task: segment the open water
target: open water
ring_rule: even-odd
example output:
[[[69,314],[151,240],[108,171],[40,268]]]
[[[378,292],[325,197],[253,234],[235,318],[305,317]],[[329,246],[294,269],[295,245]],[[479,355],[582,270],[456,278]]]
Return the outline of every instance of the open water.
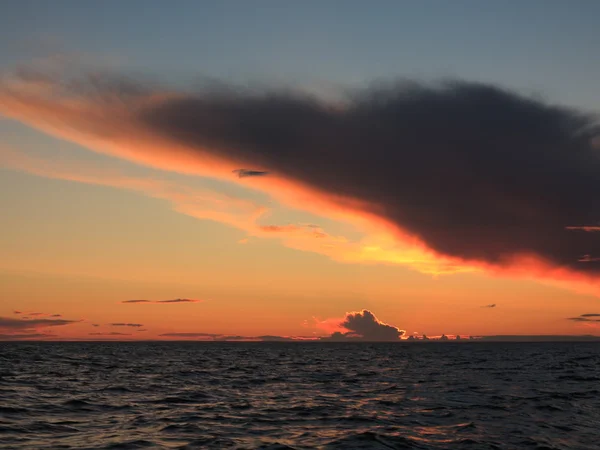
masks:
[[[331,449],[600,449],[600,343],[405,343],[383,344],[351,343],[118,343],[50,343],[0,342],[0,449],[137,449],[144,448]]]

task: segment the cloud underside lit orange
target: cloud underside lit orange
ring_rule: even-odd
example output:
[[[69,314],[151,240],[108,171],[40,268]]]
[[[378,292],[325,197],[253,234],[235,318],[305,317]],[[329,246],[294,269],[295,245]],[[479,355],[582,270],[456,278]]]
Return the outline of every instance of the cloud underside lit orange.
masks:
[[[264,205],[205,190],[193,189],[154,179],[145,179],[103,172],[95,168],[60,166],[4,148],[0,153],[3,166],[48,177],[123,188],[170,201],[176,211],[198,218],[218,221],[243,230],[251,236],[280,239],[288,247],[323,254],[342,262],[401,264],[431,274],[466,272],[483,272],[491,275],[532,278],[584,292],[600,294],[594,250],[598,247],[597,240],[591,241],[590,250],[573,256],[572,263],[549,257],[535,249],[529,251],[526,241],[520,248],[503,251],[503,241],[494,242],[497,233],[482,218],[482,237],[489,233],[488,250],[472,249],[457,252],[463,231],[434,223],[435,212],[429,222],[434,234],[422,233],[413,226],[405,227],[402,213],[388,211],[395,198],[371,201],[368,196],[352,194],[374,178],[352,180],[356,187],[332,190],[307,168],[301,173],[294,168],[303,154],[295,155],[289,147],[277,150],[292,155],[283,162],[272,156],[255,156],[261,152],[252,146],[246,151],[240,151],[237,144],[246,136],[212,136],[216,133],[236,130],[235,125],[223,125],[223,111],[239,107],[237,98],[215,99],[209,96],[201,97],[191,106],[186,103],[188,94],[167,90],[144,91],[92,83],[93,77],[86,80],[88,90],[66,88],[61,80],[44,77],[26,80],[6,75],[0,85],[0,113],[57,137],[74,142],[91,150],[162,170],[222,179],[265,192],[280,203],[351,224],[366,235],[362,240],[352,241],[343,236],[334,236],[321,229],[308,226],[283,224],[265,225],[258,222],[267,209]],[[288,105],[294,98],[268,104],[270,108],[280,109],[298,124],[299,141],[314,129],[303,124],[312,122],[312,110],[304,103]],[[176,114],[177,120],[200,120],[210,138],[198,139],[185,135],[185,128],[175,128],[163,116],[180,103],[189,116]],[[489,200],[534,224],[543,211],[527,211],[528,205],[511,204],[512,199],[495,194]],[[596,232],[596,226],[569,227],[567,223],[559,227],[578,252],[581,245],[588,245],[584,239],[594,239],[595,233],[578,233],[577,229]],[[289,124],[275,121],[269,124],[274,141]],[[410,206],[420,218],[427,217],[427,203]],[[245,170],[268,175],[238,177],[235,172]],[[326,149],[331,136],[325,134],[317,139]],[[513,227],[517,235],[523,231],[508,221],[496,227]],[[468,189],[493,190],[491,186],[472,186]],[[154,126],[157,113],[164,127]],[[281,145],[296,145],[285,137]],[[406,214],[407,225],[412,219],[408,208]],[[455,210],[447,213],[459,215],[465,211]],[[331,178],[342,177],[333,170]],[[337,120],[337,112],[327,112]],[[341,158],[338,165],[347,163]]]

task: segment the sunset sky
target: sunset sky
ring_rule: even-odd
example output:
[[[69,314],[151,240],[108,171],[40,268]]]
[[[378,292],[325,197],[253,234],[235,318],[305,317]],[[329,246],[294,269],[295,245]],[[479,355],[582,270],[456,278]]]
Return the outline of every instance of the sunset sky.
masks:
[[[319,1],[293,2],[267,1],[98,1],[2,1],[0,24],[0,339],[234,339],[263,336],[315,338],[338,332],[375,338],[404,330],[404,335],[600,335],[600,135],[598,126],[600,65],[600,2],[592,0],[482,3],[478,1]]]

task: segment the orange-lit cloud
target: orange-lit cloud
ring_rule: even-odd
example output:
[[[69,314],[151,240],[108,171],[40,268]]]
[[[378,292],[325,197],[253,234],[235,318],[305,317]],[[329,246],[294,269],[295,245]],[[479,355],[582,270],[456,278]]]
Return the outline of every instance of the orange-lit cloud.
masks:
[[[288,230],[284,243],[293,248],[322,253],[340,261],[404,264],[432,274],[479,270],[490,274],[540,278],[567,285],[582,284],[598,291],[598,264],[593,255],[600,252],[600,244],[586,233],[570,233],[566,221],[592,224],[599,209],[600,163],[593,152],[594,125],[590,117],[565,108],[559,108],[494,87],[476,83],[456,82],[434,87],[416,83],[373,92],[364,92],[342,107],[298,94],[228,92],[219,94],[209,92],[191,93],[155,88],[136,81],[89,75],[79,82],[85,89],[72,89],[71,79],[24,76],[6,76],[0,86],[0,113],[97,151],[163,169],[233,180],[266,192],[281,202],[349,222],[367,234],[363,241],[349,243],[344,237],[297,238],[297,230]],[[228,211],[218,212],[177,201],[176,210],[248,229],[248,213],[241,222]],[[254,167],[247,174],[269,172],[269,176],[231,176],[240,167]],[[164,187],[143,186],[164,199]],[[252,235],[280,234],[256,226]],[[263,213],[255,210],[252,223]]]
[[[46,159],[30,156],[5,147],[0,147],[0,167],[22,171],[44,177],[73,181],[88,184],[115,187],[135,191],[154,198],[168,200],[172,203],[175,211],[200,219],[212,220],[238,228],[246,228],[264,214],[266,208],[251,201],[234,197],[207,189],[189,187],[163,180],[130,176],[125,175],[115,170],[105,170],[78,164],[60,163]]]
[[[105,170],[74,163],[66,164],[27,155],[5,147],[0,147],[0,166],[46,177],[114,187],[131,190],[155,198],[172,201],[174,211],[200,219],[212,220],[232,226],[245,231],[249,236],[280,239],[284,245],[299,250],[320,253],[340,262],[359,263],[383,263],[408,265],[426,273],[438,274],[475,271],[476,269],[440,256],[417,246],[415,242],[406,242],[398,241],[384,230],[374,231],[363,239],[351,241],[344,237],[331,235],[315,224],[262,225],[257,222],[267,212],[267,208],[254,202],[221,194],[212,190],[192,188],[155,179],[127,176],[115,170]],[[246,237],[241,243],[248,242]]]
[[[348,330],[342,326],[342,322],[344,321],[344,317],[338,318],[328,318],[322,320],[313,316],[314,327],[329,334],[332,334],[336,332],[347,332]],[[310,326],[310,324],[306,324],[306,326]]]

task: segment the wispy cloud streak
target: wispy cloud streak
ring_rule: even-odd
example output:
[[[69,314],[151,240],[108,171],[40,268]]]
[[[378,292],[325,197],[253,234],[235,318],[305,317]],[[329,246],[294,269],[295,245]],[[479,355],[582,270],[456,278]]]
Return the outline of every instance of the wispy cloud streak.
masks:
[[[203,300],[192,299],[180,298],[175,299],[161,300],[151,300],[141,299],[125,300],[120,303],[127,304],[165,304],[188,303],[199,303]]]

